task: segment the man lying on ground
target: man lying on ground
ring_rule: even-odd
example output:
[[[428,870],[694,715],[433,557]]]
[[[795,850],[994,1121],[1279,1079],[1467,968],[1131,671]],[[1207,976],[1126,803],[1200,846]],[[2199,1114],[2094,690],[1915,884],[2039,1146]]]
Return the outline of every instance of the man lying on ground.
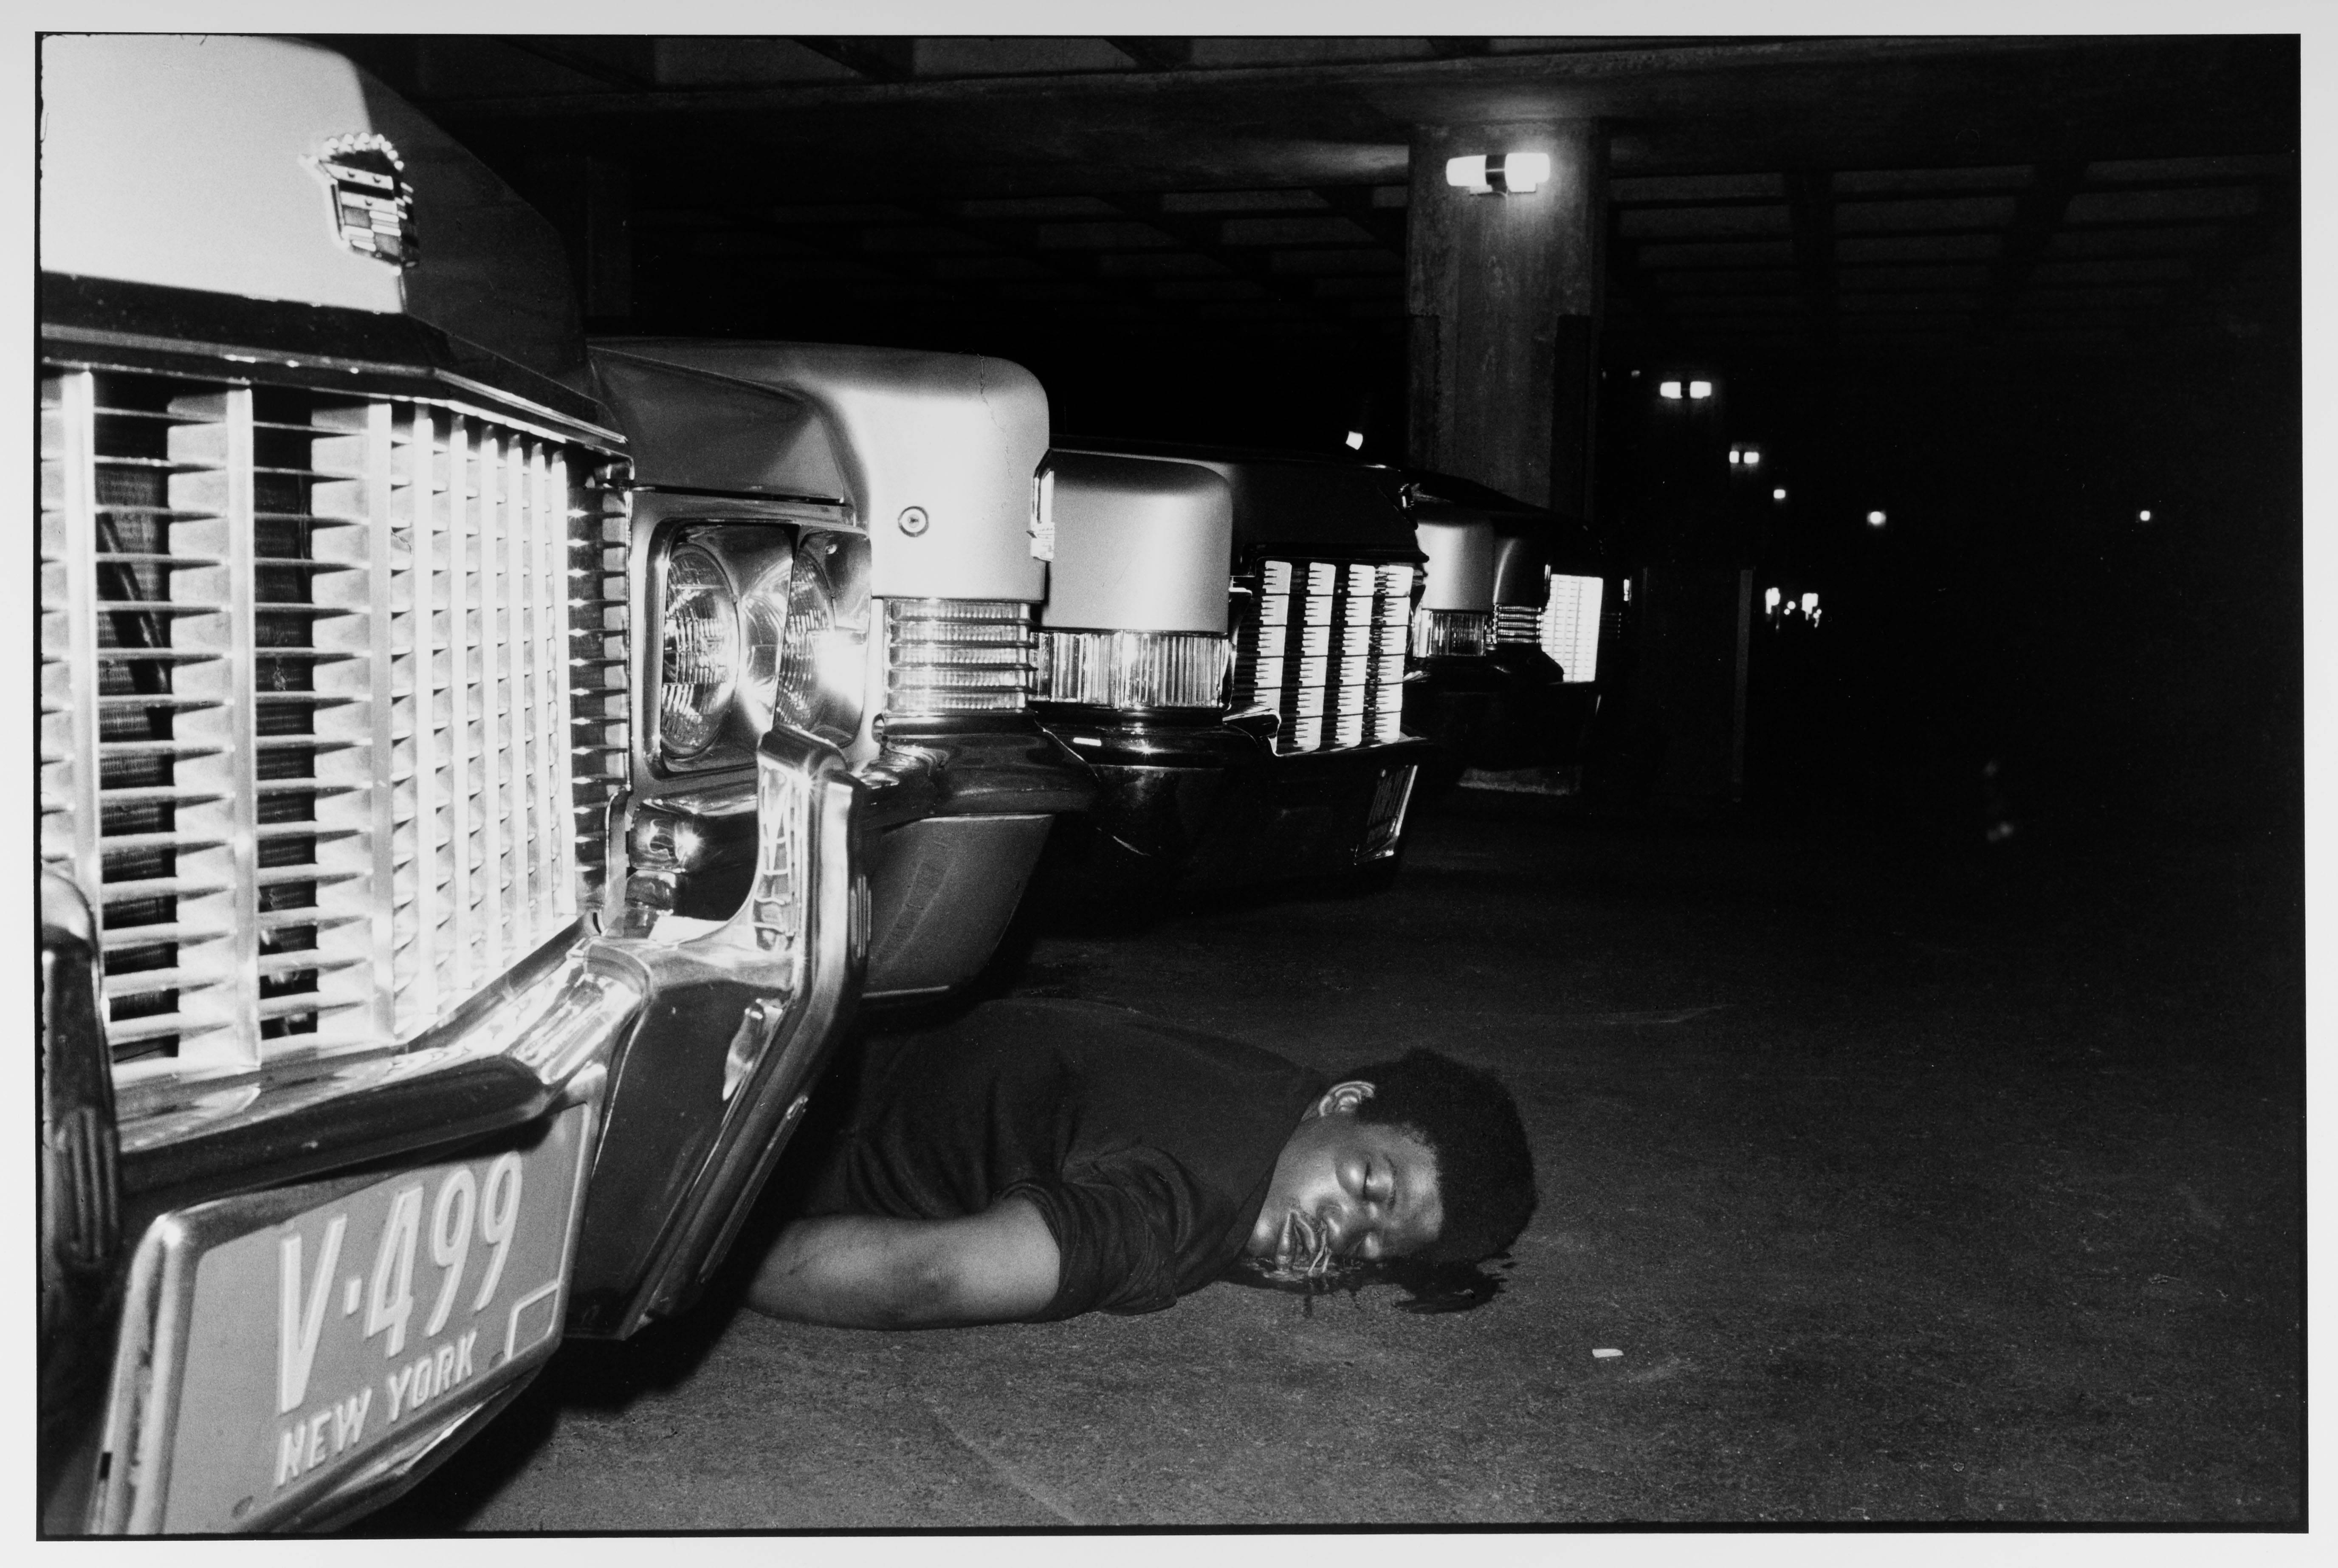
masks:
[[[1508,1248],[1536,1207],[1531,1158],[1515,1102],[1493,1076],[1427,1050],[1347,1072],[1338,1082],[1254,1046],[1161,1023],[1125,1010],[1071,1001],[990,1003],[942,1027],[889,1043],[868,1070],[848,1123],[820,1155],[799,1218],[780,1231],[749,1288],[748,1303],[775,1317],[845,1326],[898,1328],[1063,1318],[1091,1310],[1154,1311],[1217,1279],[1246,1255],[1298,1273],[1321,1273],[1339,1259],[1478,1260]]]

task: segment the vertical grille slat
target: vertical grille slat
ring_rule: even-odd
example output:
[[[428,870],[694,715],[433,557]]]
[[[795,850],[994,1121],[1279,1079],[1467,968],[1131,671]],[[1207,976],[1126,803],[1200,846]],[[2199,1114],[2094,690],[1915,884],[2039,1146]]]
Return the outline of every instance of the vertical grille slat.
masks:
[[[626,778],[629,762],[628,693],[627,556],[632,533],[630,466],[619,461],[595,472],[586,485],[571,478],[570,497],[576,525],[569,532],[566,571],[555,593],[566,595],[568,630],[564,672],[569,693],[568,762],[574,850],[578,898],[596,904],[606,889],[605,868],[609,852],[609,806]]]
[[[415,589],[408,629],[409,670],[405,709],[414,750],[412,808],[398,832],[412,880],[411,934],[403,939],[410,959],[400,974],[396,1028],[405,1034],[437,1015],[442,946],[442,819],[438,807],[443,780],[439,699],[443,686],[443,578],[439,566],[445,544],[443,488],[440,485],[436,415],[426,408],[408,409],[401,426],[401,461],[394,474],[396,516],[405,530]]]
[[[63,859],[78,886],[93,888],[102,879],[97,764],[99,678],[96,642],[94,416],[94,376],[84,370],[45,379],[43,389],[41,539],[44,568],[42,614],[44,705],[64,715],[62,757],[41,763],[43,854]],[[61,566],[63,602],[49,602],[47,562]]]
[[[573,877],[565,875],[560,848],[567,835],[557,803],[567,792],[567,760],[562,736],[565,699],[565,661],[556,639],[558,613],[554,596],[555,578],[555,542],[565,534],[567,507],[564,469],[552,454],[539,448],[531,456],[531,525],[528,544],[531,591],[528,648],[532,671],[529,733],[535,761],[527,775],[535,847],[531,877],[540,897],[555,897],[574,887]]]
[[[533,528],[526,444],[516,441],[507,445],[500,471],[505,496],[503,548],[504,633],[498,640],[506,662],[500,741],[506,764],[500,779],[501,821],[507,827],[502,876],[505,901],[506,955],[516,957],[516,935],[532,899],[533,825],[530,820],[529,684],[533,663],[529,647],[528,609],[531,594],[526,568],[526,544]]]
[[[179,944],[176,1009],[183,1022],[175,1054],[182,1063],[218,1066],[256,1063],[259,1042],[238,1025],[256,1009],[259,996],[258,917],[260,906],[257,838],[257,617],[253,614],[257,445],[255,394],[249,387],[171,397],[166,443],[173,458],[189,465],[166,478],[167,505],[186,517],[170,526],[172,553],[214,557],[220,564],[170,573],[169,596],[197,596],[226,607],[224,614],[173,620],[170,631],[181,652],[212,655],[182,664],[170,674],[176,691],[196,687],[220,699],[219,706],[185,714],[175,721],[176,738],[209,740],[216,750],[175,767],[172,783],[205,791],[207,797],[175,807],[172,827],[192,840],[172,868],[188,892],[168,902],[178,923],[221,934],[210,941]]]
[[[605,883],[605,806],[622,778],[627,698],[623,657],[625,526],[622,505],[580,483],[594,457],[529,431],[398,398],[60,367],[42,381],[40,853],[81,885],[101,916],[109,1035],[118,1066],[146,1073],[265,1064],[288,1049],[386,1044],[421,1034],[568,923]]]
[[[474,795],[474,817],[480,838],[479,887],[481,949],[476,961],[485,973],[497,972],[504,962],[506,818],[503,795],[507,757],[504,678],[510,657],[503,622],[503,442],[492,435],[478,444],[473,485],[476,495],[479,604],[476,671],[478,722],[475,731],[479,781]]]
[[[1277,751],[1292,753],[1392,741],[1400,737],[1405,649],[1415,573],[1410,564],[1268,556],[1235,585],[1250,596],[1250,610],[1237,630],[1233,684],[1236,707],[1264,706],[1280,716]]]
[[[452,953],[451,989],[458,994],[469,991],[476,983],[478,934],[472,872],[476,835],[472,779],[478,764],[474,719],[476,693],[472,651],[476,637],[476,510],[468,421],[452,419],[447,446],[445,479],[447,509],[447,570],[448,614],[449,681],[446,730],[450,745],[445,795],[449,806],[450,836],[446,855],[451,911],[449,937]]]
[[[315,408],[309,461],[319,475],[309,505],[317,520],[346,524],[320,534],[311,545],[315,557],[353,568],[311,585],[319,598],[357,597],[349,622],[312,634],[364,657],[316,676],[328,690],[351,699],[344,707],[312,711],[311,734],[316,742],[339,740],[354,754],[339,757],[317,747],[309,754],[312,776],[355,786],[345,795],[310,798],[310,818],[329,834],[308,843],[312,862],[348,879],[314,887],[310,901],[324,912],[354,916],[349,923],[312,938],[320,959],[314,975],[319,1001],[342,1010],[316,1021],[316,1033],[329,1037],[389,1037],[396,1029],[392,951],[396,877],[394,733],[396,727],[397,621],[410,601],[409,573],[399,567],[393,514],[391,433],[395,409],[384,401]]]

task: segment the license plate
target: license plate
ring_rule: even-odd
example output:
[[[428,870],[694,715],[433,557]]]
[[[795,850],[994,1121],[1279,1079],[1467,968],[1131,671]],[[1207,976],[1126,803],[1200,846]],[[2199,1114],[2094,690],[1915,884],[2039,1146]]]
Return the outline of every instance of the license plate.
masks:
[[[532,1147],[410,1169],[204,1251],[196,1267],[162,1528],[172,1533],[250,1530],[285,1505],[349,1478],[393,1441],[443,1424],[549,1354],[560,1336],[571,1232],[581,1192],[587,1108],[563,1112]]]

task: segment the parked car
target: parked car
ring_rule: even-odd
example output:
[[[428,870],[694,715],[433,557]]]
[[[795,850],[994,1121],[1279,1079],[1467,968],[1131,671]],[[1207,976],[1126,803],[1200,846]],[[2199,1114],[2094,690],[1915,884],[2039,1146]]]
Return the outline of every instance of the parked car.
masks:
[[[1432,749],[1403,730],[1406,644],[1422,558],[1410,520],[1373,470],[1294,456],[1126,443],[1059,445],[1043,475],[1043,527],[1052,534],[1054,564],[1041,632],[1036,706],[1046,725],[1095,769],[1099,794],[1088,815],[1064,822],[1048,872],[1053,896],[1073,897],[1384,870],[1400,854],[1414,779]]]
[[[1411,649],[1419,676],[1407,691],[1406,728],[1436,740],[1443,755],[1439,782],[1449,782],[1467,769],[1503,769],[1577,764],[1583,760],[1600,699],[1599,660],[1604,631],[1615,631],[1621,604],[1596,540],[1581,519],[1524,503],[1459,476],[1402,469],[1385,471],[1398,485],[1427,562],[1423,593],[1413,622]]]
[[[325,1526],[390,1500],[515,1397],[567,1331],[619,1337],[688,1301],[718,1260],[850,1016],[866,965],[868,769],[855,773],[820,705],[789,709],[748,743],[730,708],[638,683],[672,650],[712,679],[723,631],[707,576],[744,570],[752,553],[726,534],[644,553],[621,434],[593,397],[557,239],[487,171],[373,79],[325,49],[255,38],[112,35],[43,40],[41,154],[39,1510],[46,1534],[221,1532]],[[640,789],[681,828],[715,817],[752,863],[673,929],[634,913],[656,865],[629,867],[626,839],[657,838]],[[643,784],[647,740],[697,723],[727,750],[695,780],[715,804],[699,818]],[[850,610],[850,573],[793,578],[773,647],[816,647]],[[841,513],[817,514],[848,562],[868,532]]]
[[[1036,657],[1032,616],[1047,580],[1036,525],[1035,475],[1047,446],[1047,399],[1035,377],[1017,365],[978,356],[827,345],[619,338],[593,347],[596,380],[633,445],[634,544],[643,594],[667,601],[664,641],[639,647],[641,690],[661,693],[637,755],[628,814],[627,928],[671,930],[735,908],[755,859],[752,778],[740,770],[773,718],[839,749],[860,798],[871,900],[865,1000],[928,997],[963,986],[984,967],[1015,911],[1056,814],[1086,808],[1095,790],[1086,768],[1027,711]]]

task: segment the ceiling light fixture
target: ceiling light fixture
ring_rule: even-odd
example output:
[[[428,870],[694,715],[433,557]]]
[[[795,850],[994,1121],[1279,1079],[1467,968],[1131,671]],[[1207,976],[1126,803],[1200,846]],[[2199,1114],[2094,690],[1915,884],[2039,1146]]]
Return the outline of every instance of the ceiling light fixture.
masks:
[[[1693,380],[1688,383],[1687,393],[1691,400],[1700,400],[1711,397],[1714,393],[1714,384],[1708,380]]]
[[[1529,193],[1549,180],[1550,162],[1547,152],[1513,152],[1450,158],[1447,163],[1448,184],[1477,193]]]

